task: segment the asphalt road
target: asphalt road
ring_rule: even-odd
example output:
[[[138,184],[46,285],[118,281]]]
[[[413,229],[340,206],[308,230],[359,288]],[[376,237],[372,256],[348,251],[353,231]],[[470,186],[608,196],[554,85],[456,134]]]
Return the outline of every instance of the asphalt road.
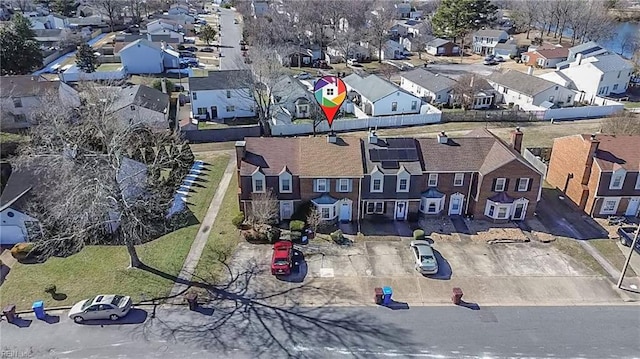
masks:
[[[230,70],[246,68],[239,44],[242,39],[242,24],[234,24],[234,19],[237,13],[231,9],[227,9],[220,7],[220,23],[221,27],[220,36],[220,40],[221,44],[220,49],[223,55],[220,59],[220,70]]]
[[[58,323],[51,324],[35,320],[27,327],[21,328],[5,322],[0,323],[2,351],[5,357],[54,358],[263,358],[410,358],[600,358],[640,358],[640,313],[637,306],[587,307],[482,307],[477,310],[461,307],[418,307],[402,310],[393,310],[381,307],[341,308],[337,307],[280,309],[268,307],[236,297],[233,306],[207,313],[191,312],[185,309],[159,308],[153,320],[150,313],[138,309],[123,320],[131,324],[77,325],[63,316]]]
[[[426,69],[435,73],[439,73],[451,78],[456,79],[466,74],[470,73],[474,73],[478,75],[485,76],[489,76],[495,71],[499,69],[499,66],[489,66],[481,64],[460,64],[452,63],[450,64],[429,64]]]

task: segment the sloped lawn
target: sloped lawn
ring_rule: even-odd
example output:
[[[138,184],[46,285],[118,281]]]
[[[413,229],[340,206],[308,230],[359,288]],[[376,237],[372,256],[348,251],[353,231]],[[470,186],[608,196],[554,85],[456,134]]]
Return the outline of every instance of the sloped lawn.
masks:
[[[173,284],[173,280],[138,269],[128,269],[129,259],[125,246],[88,246],[78,253],[66,258],[52,258],[41,264],[15,264],[4,283],[0,287],[0,302],[2,307],[10,303],[16,304],[18,309],[30,309],[34,300],[45,300],[45,307],[70,305],[82,299],[101,293],[120,293],[131,296],[137,302],[143,295],[146,299],[168,295]],[[155,240],[137,247],[140,258],[148,266],[173,276],[178,274],[198,230],[200,224],[198,223],[180,229]],[[200,156],[199,158],[210,164],[211,171],[206,171],[204,187],[193,187],[196,191],[188,198],[189,207],[199,222],[203,219],[229,160],[229,155]],[[58,293],[55,299],[49,294],[43,292],[48,283],[56,285]]]

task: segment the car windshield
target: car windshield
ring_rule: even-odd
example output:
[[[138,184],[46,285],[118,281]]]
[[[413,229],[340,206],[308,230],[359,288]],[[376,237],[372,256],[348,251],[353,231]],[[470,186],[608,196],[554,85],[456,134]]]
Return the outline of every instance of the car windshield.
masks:
[[[119,306],[122,301],[124,298],[124,296],[117,295],[116,294],[111,302],[112,305]]]
[[[91,306],[95,299],[96,298],[91,298],[89,299],[83,304],[81,308],[82,310],[86,310],[89,306]]]
[[[433,256],[429,255],[425,255],[421,257],[421,261],[424,262],[430,262],[435,260],[435,258]]]
[[[279,259],[281,260],[276,260],[274,263],[274,265],[280,266],[284,265],[288,265],[288,261],[284,259]]]

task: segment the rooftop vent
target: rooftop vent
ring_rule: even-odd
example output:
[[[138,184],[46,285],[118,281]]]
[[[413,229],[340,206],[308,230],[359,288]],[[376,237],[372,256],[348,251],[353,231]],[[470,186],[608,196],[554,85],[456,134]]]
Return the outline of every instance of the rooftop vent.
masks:
[[[448,142],[448,138],[443,130],[437,137],[438,139],[438,143],[445,144]]]
[[[370,131],[368,137],[368,142],[371,144],[376,144],[378,141],[377,135],[376,135],[375,131]]]
[[[334,145],[337,141],[337,136],[336,134],[332,132],[327,137],[327,142],[330,143],[334,143]]]

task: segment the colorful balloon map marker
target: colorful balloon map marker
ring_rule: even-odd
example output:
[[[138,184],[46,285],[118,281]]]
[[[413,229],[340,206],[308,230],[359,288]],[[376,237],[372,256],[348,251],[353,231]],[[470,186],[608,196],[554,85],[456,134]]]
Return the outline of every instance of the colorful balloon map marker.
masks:
[[[327,117],[327,121],[330,127],[340,107],[345,100],[347,95],[345,83],[339,78],[335,76],[322,76],[316,83],[314,87],[314,92],[316,100]]]

